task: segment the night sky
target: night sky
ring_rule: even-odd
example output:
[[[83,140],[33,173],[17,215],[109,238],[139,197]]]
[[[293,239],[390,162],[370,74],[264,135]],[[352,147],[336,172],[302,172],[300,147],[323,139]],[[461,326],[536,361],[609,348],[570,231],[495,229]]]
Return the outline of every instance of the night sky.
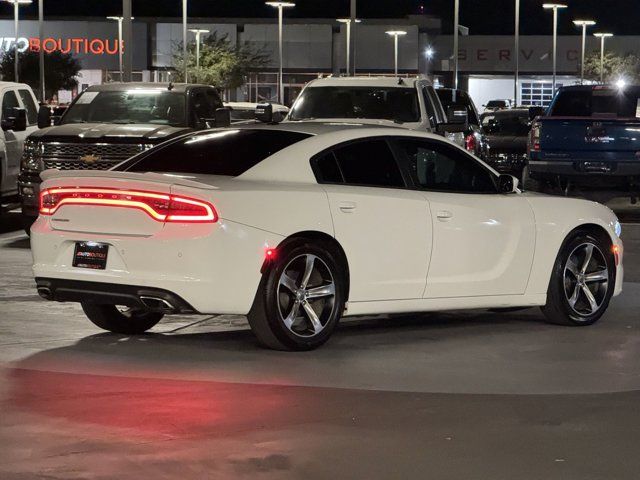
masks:
[[[639,34],[640,0],[566,0],[569,8],[561,13],[559,28],[561,34],[578,34],[577,30],[570,21],[581,16],[598,20],[598,28],[620,34]],[[461,0],[461,24],[470,27],[470,34],[513,34],[514,0]],[[444,19],[443,29],[446,33],[451,31],[453,0],[358,0],[358,16],[365,18],[387,18],[421,13],[437,15]],[[190,17],[274,17],[274,10],[264,5],[264,0],[189,0]],[[74,17],[81,16],[93,16],[98,17],[121,14],[121,0],[45,0],[45,15]],[[348,15],[349,0],[294,0],[297,4],[294,9],[287,10],[286,16],[328,18]],[[549,34],[551,30],[551,13],[542,10],[542,0],[521,0],[522,18],[521,28],[523,34]],[[140,17],[180,17],[182,1],[178,0],[133,0],[133,15]],[[24,17],[37,15],[36,0],[33,5],[21,7]],[[0,2],[0,15],[6,18],[12,14],[12,5]]]

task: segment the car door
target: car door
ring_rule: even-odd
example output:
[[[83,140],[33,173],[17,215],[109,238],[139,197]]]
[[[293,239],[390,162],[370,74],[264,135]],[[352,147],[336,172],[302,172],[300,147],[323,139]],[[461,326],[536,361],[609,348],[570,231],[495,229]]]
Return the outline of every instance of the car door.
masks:
[[[403,154],[408,168],[416,184],[428,200],[433,228],[433,249],[424,297],[429,298],[505,295],[524,294],[532,265],[536,236],[534,215],[531,206],[521,194],[499,194],[496,189],[495,176],[486,166],[463,150],[435,139],[409,139],[397,138],[394,143],[399,152]]]
[[[17,179],[19,172],[21,156],[25,137],[24,132],[18,132],[10,129],[4,131],[5,152],[6,156],[6,177],[1,180],[6,191],[10,191],[17,190]],[[20,108],[21,105],[14,89],[4,89],[0,92],[1,98],[1,120],[3,121],[14,116],[14,108]]]
[[[420,192],[409,190],[387,141],[382,137],[346,143],[314,157],[312,164],[317,177],[327,193],[335,231],[335,236],[345,251],[349,263],[350,283],[350,302],[422,298],[425,285],[431,251],[431,223],[428,202]]]

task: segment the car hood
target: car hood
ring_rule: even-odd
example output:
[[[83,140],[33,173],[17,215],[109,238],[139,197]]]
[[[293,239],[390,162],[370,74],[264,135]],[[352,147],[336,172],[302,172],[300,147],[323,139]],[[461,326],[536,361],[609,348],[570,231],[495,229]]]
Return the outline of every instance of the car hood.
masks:
[[[112,124],[90,123],[78,123],[74,124],[67,124],[49,127],[39,130],[30,135],[32,140],[51,141],[57,140],[72,141],[87,141],[96,140],[115,141],[120,140],[125,142],[137,140],[153,143],[167,139],[192,130],[188,127],[176,127],[164,125],[144,124]]]

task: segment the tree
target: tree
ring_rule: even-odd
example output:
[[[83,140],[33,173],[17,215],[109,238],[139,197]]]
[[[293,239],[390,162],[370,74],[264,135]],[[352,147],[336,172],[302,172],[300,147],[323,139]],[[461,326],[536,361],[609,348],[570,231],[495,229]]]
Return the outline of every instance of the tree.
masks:
[[[620,79],[624,79],[627,83],[637,83],[640,79],[640,58],[633,54],[629,54],[622,56],[609,51],[604,57],[604,83],[613,83]],[[600,81],[601,57],[599,51],[594,51],[585,56],[585,78],[591,80]]]
[[[257,70],[267,65],[270,59],[269,54],[262,48],[257,48],[248,43],[233,45],[226,34],[220,37],[215,33],[202,38],[200,49],[200,68],[196,67],[196,45],[194,41],[187,45],[187,59],[188,77],[190,81],[212,85],[221,90],[237,88],[243,85],[249,72]],[[173,57],[173,65],[176,70],[175,77],[177,81],[184,81],[184,61],[182,51],[182,43],[176,45],[175,53]]]
[[[78,85],[77,77],[81,68],[80,62],[71,55],[56,51],[44,54],[46,98],[50,98],[61,89],[70,90]],[[19,80],[31,86],[34,91],[38,91],[40,82],[39,73],[39,52],[30,50],[19,54]],[[15,51],[11,50],[3,55],[0,61],[0,74],[5,81],[15,81],[14,73]]]

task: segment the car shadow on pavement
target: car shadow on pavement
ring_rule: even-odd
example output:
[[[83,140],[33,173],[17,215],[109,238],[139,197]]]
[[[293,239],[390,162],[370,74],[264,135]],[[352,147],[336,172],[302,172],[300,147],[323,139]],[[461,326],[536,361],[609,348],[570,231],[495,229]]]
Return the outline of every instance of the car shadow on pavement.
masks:
[[[13,232],[22,232],[23,228],[21,216],[21,213],[13,211],[11,212],[0,213],[0,234],[8,233]]]
[[[341,324],[327,344],[314,351],[293,353],[274,351],[261,348],[249,328],[220,331],[203,331],[201,326],[197,332],[182,331],[157,333],[153,331],[140,335],[132,336],[109,333],[100,333],[82,338],[72,345],[40,352],[19,362],[20,368],[39,368],[62,362],[76,362],[80,356],[83,362],[92,359],[98,363],[111,361],[140,363],[152,366],[159,365],[184,366],[203,363],[217,366],[232,365],[239,361],[259,362],[264,359],[283,358],[291,359],[298,355],[305,359],[334,357],[339,356],[345,358],[355,351],[395,348],[399,350],[406,348],[428,350],[432,345],[455,341],[463,341],[467,338],[489,335],[494,339],[502,334],[507,335],[516,332],[526,335],[534,331],[543,332],[557,327],[546,324],[537,309],[528,309],[516,312],[502,313],[479,311],[461,313],[451,312],[354,318],[345,321]]]

